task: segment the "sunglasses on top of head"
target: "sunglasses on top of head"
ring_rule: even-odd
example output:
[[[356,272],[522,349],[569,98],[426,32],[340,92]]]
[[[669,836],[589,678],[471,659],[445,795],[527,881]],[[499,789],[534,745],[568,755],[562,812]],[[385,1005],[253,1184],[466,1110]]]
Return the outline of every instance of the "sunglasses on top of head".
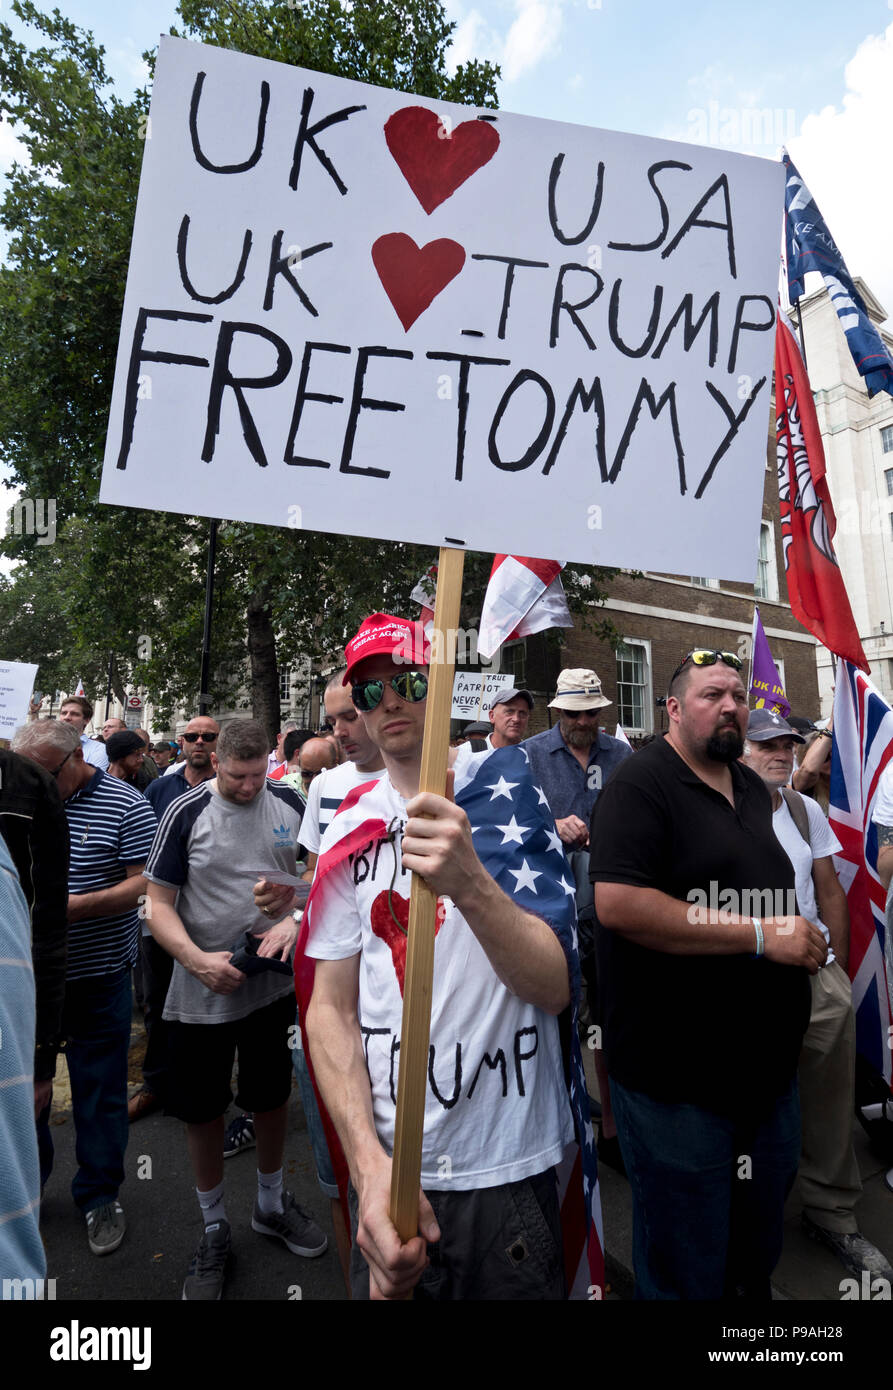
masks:
[[[351,696],[354,706],[361,712],[371,712],[381,703],[387,684],[406,702],[414,703],[426,700],[428,689],[428,679],[426,673],[415,671],[405,671],[397,674],[388,681],[373,679],[356,682],[351,685]]]
[[[735,653],[711,649],[694,649],[685,656],[675,670],[668,685],[671,687],[676,678],[689,662],[698,667],[705,667],[713,665],[720,661],[729,667],[740,672],[743,664],[741,660]]]

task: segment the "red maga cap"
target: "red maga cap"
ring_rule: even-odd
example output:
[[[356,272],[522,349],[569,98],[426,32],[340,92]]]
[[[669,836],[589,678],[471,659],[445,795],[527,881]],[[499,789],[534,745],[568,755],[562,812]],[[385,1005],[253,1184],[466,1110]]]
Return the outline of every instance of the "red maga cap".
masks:
[[[364,620],[357,633],[345,647],[345,659],[347,671],[342,684],[347,685],[351,682],[354,670],[359,663],[372,656],[390,655],[396,664],[411,666],[428,666],[430,658],[430,647],[421,623],[382,613],[376,613]]]

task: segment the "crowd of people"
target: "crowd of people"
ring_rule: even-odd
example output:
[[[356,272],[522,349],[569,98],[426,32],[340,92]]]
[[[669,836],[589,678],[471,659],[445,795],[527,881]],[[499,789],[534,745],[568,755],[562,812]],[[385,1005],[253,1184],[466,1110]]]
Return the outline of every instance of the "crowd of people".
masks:
[[[225,1203],[224,1159],[256,1147],[257,1189],[250,1227],[307,1259],[327,1251],[327,1234],[282,1182],[292,1080],[296,1079],[321,1191],[327,1199],[346,1288],[352,1298],[557,1299],[568,1297],[556,1168],[573,1144],[589,1142],[572,1084],[568,1021],[584,1003],[599,1157],[630,1181],[636,1298],[658,1300],[766,1299],[781,1250],[785,1202],[799,1176],[804,1228],[853,1274],[893,1280],[889,1258],[859,1231],[860,1174],[853,1147],[855,1029],[847,965],[848,907],[831,858],[840,848],[826,818],[831,731],[748,706],[737,655],[704,647],[685,654],[666,691],[667,732],[637,749],[600,728],[609,702],[594,670],[560,672],[546,731],[528,735],[535,697],[525,689],[500,690],[487,715],[452,741],[448,796],[419,791],[429,665],[420,625],[379,613],[363,622],[325,688],[323,729],[281,728],[274,748],[259,722],[192,717],[173,746],[107,718],[99,739],[87,735],[94,711],[84,696],[66,699],[56,720],[33,715],[0,755],[0,913],[4,1055],[15,1076],[0,1089],[0,1130],[15,1161],[0,1213],[0,1276],[19,1280],[46,1274],[37,1221],[54,1160],[50,1119],[58,1053],[65,1050],[78,1162],[71,1187],[94,1256],[113,1255],[127,1234],[121,1195],[129,1127],[157,1109],[183,1122],[201,1229],[181,1293],[190,1302],[221,1298],[234,1246]],[[418,1234],[402,1241],[389,1216],[410,881],[417,872],[438,896]],[[147,1029],[142,1086],[127,1098],[134,982]],[[884,781],[878,803],[881,879],[893,877],[893,780]]]

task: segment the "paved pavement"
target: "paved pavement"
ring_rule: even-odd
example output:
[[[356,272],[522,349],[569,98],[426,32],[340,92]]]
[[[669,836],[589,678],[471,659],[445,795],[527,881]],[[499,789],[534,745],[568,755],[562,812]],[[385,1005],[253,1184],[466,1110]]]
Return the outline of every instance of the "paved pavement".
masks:
[[[42,1205],[41,1231],[47,1252],[48,1278],[56,1278],[56,1299],[177,1300],[202,1227],[186,1147],[184,1125],[155,1112],[133,1125],[125,1162],[126,1178],[120,1194],[128,1229],[119,1250],[100,1258],[89,1252],[84,1221],[70,1198],[70,1182],[76,1167],[67,1075],[60,1063],[51,1124],[57,1159]],[[252,1232],[250,1225],[256,1192],[254,1149],[225,1160],[226,1212],[232,1228],[235,1259],[225,1297],[230,1300],[336,1300],[346,1298],[329,1215],[329,1201],[319,1190],[297,1086],[293,1088],[285,1157],[285,1184],[329,1236],[329,1251],[314,1260],[295,1256],[278,1241]],[[131,1057],[131,1091],[137,1089],[145,1041],[141,1023],[135,1019]],[[239,1112],[231,1107],[227,1119]]]
[[[49,1278],[56,1278],[56,1299],[177,1300],[201,1227],[182,1123],[156,1113],[134,1124],[126,1157],[126,1180],[120,1195],[129,1227],[124,1242],[115,1253],[99,1259],[89,1253],[83,1220],[71,1200],[68,1186],[75,1170],[74,1135],[65,1071],[60,1064],[52,1120],[57,1162],[44,1199],[41,1228],[47,1251]],[[226,1299],[342,1300],[346,1297],[332,1231],[328,1201],[319,1190],[297,1087],[293,1089],[285,1160],[286,1184],[329,1235],[329,1251],[314,1261],[294,1256],[280,1243],[250,1231],[256,1185],[254,1150],[233,1156],[225,1162],[227,1215],[233,1230],[235,1260]],[[831,1253],[808,1239],[800,1228],[800,1206],[795,1188],[787,1208],[784,1250],[773,1281],[776,1299],[839,1301],[846,1272]],[[610,1300],[629,1300],[633,1290],[631,1247],[632,1219],[630,1189],[624,1177],[602,1164],[601,1179]],[[893,1194],[884,1186],[884,1164],[870,1150],[862,1129],[854,1124],[854,1139],[865,1189],[858,1211],[862,1232],[893,1257]],[[135,1017],[131,1059],[131,1091],[138,1088],[144,1041],[141,1022]],[[589,1054],[587,1070],[592,1095],[599,1093]]]
[[[785,1210],[785,1234],[782,1255],[773,1277],[773,1297],[779,1300],[816,1300],[837,1302],[841,1300],[841,1280],[852,1277],[831,1252],[805,1235],[800,1224],[802,1206],[796,1185]],[[632,1254],[632,1204],[629,1184],[623,1176],[603,1164],[600,1168],[609,1296],[631,1299],[633,1291]],[[854,1119],[854,1144],[864,1188],[857,1215],[862,1233],[893,1261],[893,1195],[883,1182],[886,1166],[871,1150],[861,1126]],[[598,1097],[597,1081],[591,1061],[586,1060],[591,1095]]]

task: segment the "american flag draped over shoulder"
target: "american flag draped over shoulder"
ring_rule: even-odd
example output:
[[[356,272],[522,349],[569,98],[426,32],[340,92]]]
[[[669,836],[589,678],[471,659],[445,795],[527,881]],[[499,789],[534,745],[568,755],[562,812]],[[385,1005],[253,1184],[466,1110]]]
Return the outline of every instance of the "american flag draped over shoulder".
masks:
[[[571,1298],[603,1298],[604,1285],[603,1237],[596,1155],[578,1029],[577,1013],[581,982],[577,948],[574,880],[542,790],[534,785],[523,749],[512,747],[470,756],[457,773],[456,803],[468,814],[477,856],[497,883],[519,906],[546,920],[562,944],[567,959],[572,1002],[566,1065],[566,1077],[577,1139],[559,1172],[562,1195],[562,1222],[567,1282]],[[350,855],[388,836],[382,784],[377,781],[355,788],[343,802],[326,834],[296,951],[296,980],[302,1023],[312,990],[314,962],[304,954],[313,925],[313,914],[324,903],[326,878]],[[346,1167],[330,1119],[320,1106],[339,1182],[346,1178]],[[333,1138],[339,1154],[332,1150]]]
[[[893,756],[893,712],[869,680],[848,662],[838,662],[833,717],[833,738],[829,822],[843,849],[835,858],[835,867],[847,897],[850,917],[849,975],[852,981],[858,1049],[878,1074],[891,1084],[891,1026],[893,1022],[893,973],[890,968],[891,954],[885,918],[886,895],[877,875],[877,828],[871,820],[881,774]]]

